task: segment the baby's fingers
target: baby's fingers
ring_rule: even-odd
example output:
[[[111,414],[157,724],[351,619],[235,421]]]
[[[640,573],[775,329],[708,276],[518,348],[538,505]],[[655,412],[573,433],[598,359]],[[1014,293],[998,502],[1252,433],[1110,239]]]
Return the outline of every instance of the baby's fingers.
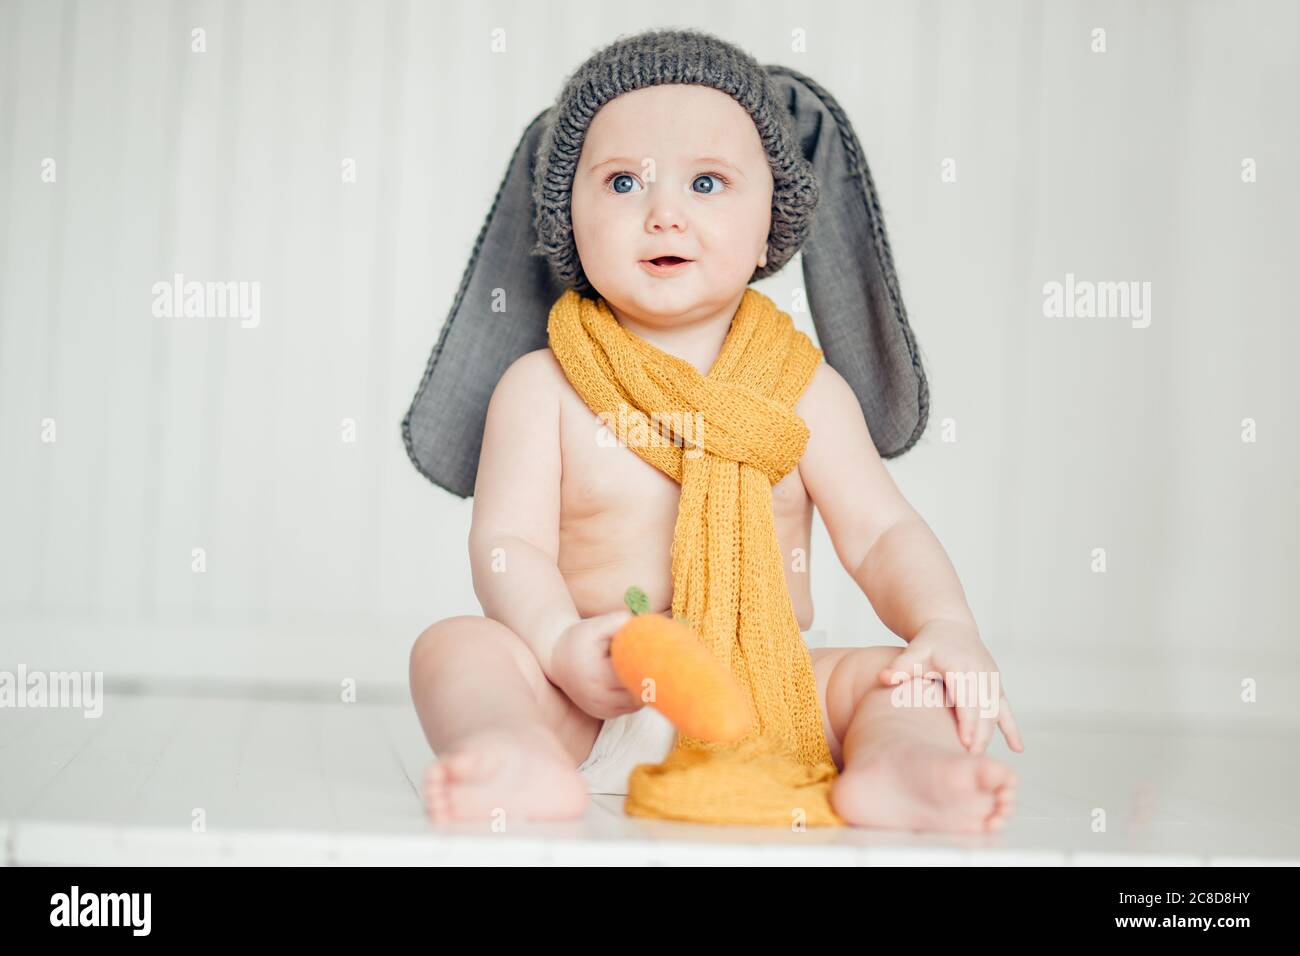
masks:
[[[606,692],[610,701],[616,705],[636,707],[643,703],[639,695],[634,693],[628,688],[619,682],[606,688]]]
[[[982,695],[973,745],[970,752],[977,754],[985,752],[993,737],[999,722],[1001,706],[1005,702],[1005,698],[1000,695],[991,701],[986,700],[987,695]]]
[[[986,748],[988,742],[992,735],[992,730],[996,725],[996,721],[992,719],[981,709],[977,707],[973,723],[969,752],[973,754],[981,754]]]
[[[963,689],[959,689],[957,682],[960,678],[958,674],[948,684],[948,691],[952,696],[957,718],[959,738],[964,746],[971,752],[976,752],[975,747],[979,733],[980,717],[979,708],[976,702],[962,699],[966,696]]]
[[[607,715],[606,719],[631,713],[641,708],[644,704],[640,699],[624,691],[620,693],[611,693],[603,699]]]
[[[924,675],[930,664],[929,655],[922,651],[916,653],[906,650],[898,655],[891,664],[878,672],[878,680],[887,685],[894,685],[911,678]]]
[[[1000,715],[997,723],[1001,729],[1010,747],[1017,752],[1023,752],[1025,748],[1018,725],[1011,710],[1009,702],[1003,694],[1000,701]]]
[[[973,688],[967,677],[974,673],[971,664],[946,658],[943,663],[933,658],[934,673],[945,693],[945,704],[953,707],[956,719],[958,739],[968,750],[972,750],[976,741],[980,719],[980,708],[978,696],[971,693]]]

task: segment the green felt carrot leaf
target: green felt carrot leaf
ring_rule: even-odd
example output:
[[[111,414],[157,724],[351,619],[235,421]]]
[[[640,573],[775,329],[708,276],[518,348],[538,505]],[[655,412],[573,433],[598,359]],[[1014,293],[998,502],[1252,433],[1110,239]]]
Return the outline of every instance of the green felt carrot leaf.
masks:
[[[634,615],[638,615],[648,613],[649,605],[648,596],[638,587],[634,585],[627,589],[625,593],[624,600]]]

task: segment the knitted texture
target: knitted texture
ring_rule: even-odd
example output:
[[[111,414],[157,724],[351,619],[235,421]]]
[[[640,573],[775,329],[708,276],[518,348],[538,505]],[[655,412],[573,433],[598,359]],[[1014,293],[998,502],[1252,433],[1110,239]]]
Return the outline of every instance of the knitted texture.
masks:
[[[774,182],[766,264],[753,272],[750,282],[776,273],[799,249],[807,235],[819,197],[819,184],[793,133],[790,115],[767,71],[749,54],[713,35],[695,30],[653,30],[620,39],[600,50],[571,73],[553,107],[535,156],[532,190],[536,242],[531,252],[545,256],[557,281],[587,297],[596,294],[581,265],[573,234],[571,215],[572,186],[588,128],[599,108],[623,93],[660,84],[695,84],[713,87],[733,97],[752,117],[767,155]]]
[[[777,826],[845,824],[830,805],[830,788],[838,774],[825,739],[811,656],[801,635],[789,595],[773,517],[772,486],[797,466],[810,436],[806,425],[793,409],[822,360],[822,351],[764,294],[746,288],[714,366],[703,376],[690,364],[655,347],[620,325],[605,302],[567,290],[552,307],[548,320],[548,341],[568,380],[592,411],[601,415],[627,447],[682,485],[672,544],[673,615],[682,616],[748,692],[758,720],[752,732],[738,743],[718,744],[678,733],[674,748],[661,764],[639,764],[631,773],[625,811],[633,815],[709,823]],[[678,435],[662,435],[663,423],[702,422]]]

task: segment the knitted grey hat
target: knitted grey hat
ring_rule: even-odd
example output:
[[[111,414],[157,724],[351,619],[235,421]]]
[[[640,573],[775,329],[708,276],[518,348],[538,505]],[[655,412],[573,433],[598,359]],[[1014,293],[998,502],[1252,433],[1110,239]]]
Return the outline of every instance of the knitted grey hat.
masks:
[[[594,54],[568,77],[555,104],[536,115],[517,143],[401,428],[407,453],[417,469],[433,483],[463,498],[473,494],[488,404],[502,373],[521,355],[547,346],[546,324],[552,305],[568,287],[593,296],[574,245],[569,209],[574,172],[590,122],[602,105],[625,92],[662,83],[697,83],[727,92],[749,112],[768,155],[775,185],[766,265],[754,272],[751,281],[771,275],[801,250],[804,289],[824,358],[852,387],[880,454],[887,459],[904,453],[920,438],[928,417],[929,392],[919,350],[907,320],[876,191],[862,150],[849,119],[831,95],[810,78],[780,65],[760,66],[751,56],[718,38],[695,30],[657,30],[619,39]]]
[[[702,84],[731,95],[751,115],[769,159],[774,182],[766,265],[755,270],[751,282],[777,272],[800,248],[808,232],[820,193],[810,164],[794,141],[790,118],[768,73],[749,54],[711,35],[694,31],[662,30],[621,39],[596,53],[568,78],[538,147],[533,182],[534,225],[538,237],[533,252],[547,256],[558,281],[586,296],[596,296],[582,268],[574,240],[570,211],[572,185],[588,127],[601,107],[621,94],[659,84]]]

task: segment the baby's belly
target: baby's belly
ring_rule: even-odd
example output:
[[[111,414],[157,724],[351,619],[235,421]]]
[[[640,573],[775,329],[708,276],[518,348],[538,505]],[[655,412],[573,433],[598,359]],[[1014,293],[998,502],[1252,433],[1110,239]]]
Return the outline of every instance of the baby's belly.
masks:
[[[566,468],[562,491],[558,565],[580,616],[589,617],[624,608],[623,596],[632,584],[646,592],[652,613],[672,608],[672,543],[680,494],[679,485],[626,449],[619,450],[636,458],[636,465],[593,473]],[[812,507],[796,471],[778,484],[779,493],[774,496],[774,524],[794,613],[802,630],[811,626],[813,612],[809,580],[808,550]]]
[[[562,514],[558,565],[581,617],[590,617],[624,607],[623,598],[628,587],[635,585],[647,594],[652,613],[670,608],[672,600],[671,562],[671,539],[675,516],[657,510],[652,514],[616,510],[566,518]]]

